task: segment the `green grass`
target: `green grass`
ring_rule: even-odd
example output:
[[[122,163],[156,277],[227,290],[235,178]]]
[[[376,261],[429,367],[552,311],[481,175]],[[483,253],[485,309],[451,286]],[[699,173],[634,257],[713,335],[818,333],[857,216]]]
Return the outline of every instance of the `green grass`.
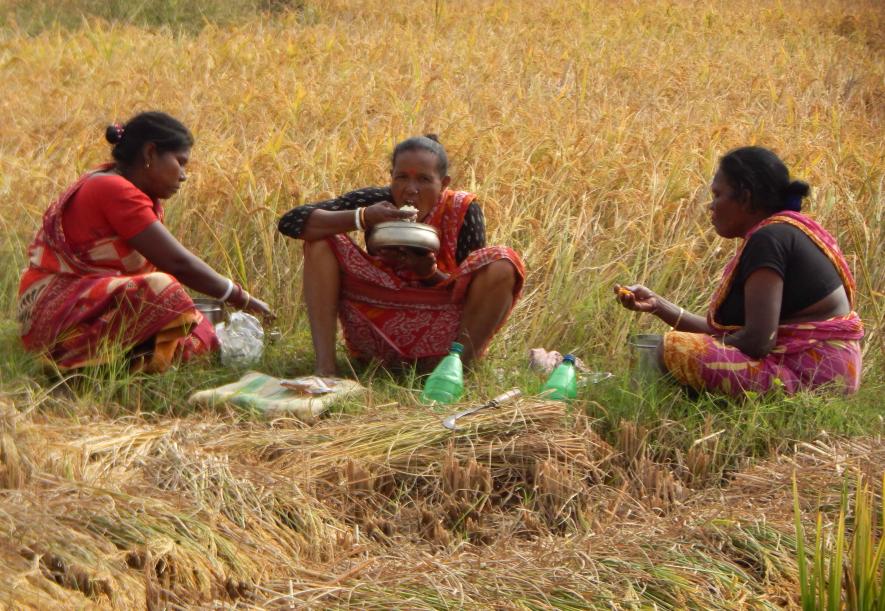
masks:
[[[852,492],[850,477],[845,478],[838,507],[838,517],[824,528],[824,515],[820,508],[817,513],[813,539],[808,539],[802,520],[798,488],[795,475],[793,479],[793,500],[801,606],[804,611],[822,610],[835,611],[845,608],[860,611],[871,611],[885,609],[885,538],[885,506],[882,502],[882,487],[877,495],[863,474],[856,474]],[[807,545],[813,545],[811,553],[807,551]]]
[[[800,441],[816,439],[822,434],[838,436],[872,435],[885,433],[879,399],[883,388],[880,382],[868,382],[857,395],[848,397],[819,394],[751,396],[738,400],[705,393],[698,395],[666,382],[639,385],[626,373],[595,384],[582,384],[578,399],[571,404],[572,416],[585,415],[599,434],[616,448],[622,448],[624,426],[632,426],[638,431],[637,446],[642,455],[661,464],[677,464],[690,471],[693,467],[685,462],[691,451],[705,455],[703,472],[696,475],[708,484],[716,483],[755,459],[768,458]],[[41,408],[70,414],[72,403],[90,413],[113,417],[137,414],[181,417],[193,411],[186,398],[195,391],[232,382],[245,372],[245,368],[223,368],[216,357],[181,366],[162,375],[131,374],[119,364],[91,367],[65,375],[44,366],[21,348],[14,325],[6,322],[0,330],[0,388],[15,397],[40,397]],[[371,391],[367,398],[346,400],[333,405],[330,414],[368,414],[397,405],[402,409],[430,410],[442,416],[453,410],[448,406],[423,407],[418,400],[424,377],[409,369],[393,372],[376,363],[353,363],[341,358],[341,370],[350,371]],[[540,392],[544,377],[528,368],[524,359],[515,357],[509,360],[488,359],[466,373],[464,403],[483,402],[509,388],[520,388],[527,397]],[[259,362],[250,367],[281,378],[311,374],[310,337],[303,331],[268,347]],[[261,419],[260,413],[241,412],[238,418]]]

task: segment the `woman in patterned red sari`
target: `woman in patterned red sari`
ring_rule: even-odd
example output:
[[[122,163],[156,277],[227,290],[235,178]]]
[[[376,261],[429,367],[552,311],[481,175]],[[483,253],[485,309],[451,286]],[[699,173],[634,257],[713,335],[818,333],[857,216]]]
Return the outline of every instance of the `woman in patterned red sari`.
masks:
[[[125,125],[109,126],[105,136],[113,145],[113,161],[83,176],[46,210],[41,226],[29,250],[29,262],[20,282],[18,306],[21,337],[26,348],[55,363],[62,370],[107,362],[121,352],[128,352],[133,369],[155,372],[167,369],[176,359],[184,359],[213,350],[218,344],[213,328],[195,308],[183,285],[259,314],[269,314],[268,307],[219,274],[179,243],[164,226],[161,201],[172,196],[186,179],[185,170],[193,140],[189,131],[177,120],[163,113],[147,112],[135,116]]]
[[[712,182],[711,222],[720,237],[743,239],[734,257],[726,266],[705,318],[687,312],[641,285],[615,288],[621,304],[632,310],[653,313],[675,329],[664,335],[660,353],[660,367],[680,382],[693,388],[733,395],[781,388],[789,394],[826,385],[850,394],[858,389],[861,375],[860,340],[864,334],[862,321],[854,310],[856,289],[852,273],[834,238],[816,222],[798,211],[810,188],[803,181],[790,181],[787,168],[772,151],[758,147],[744,147],[726,153]]]
[[[284,235],[305,240],[304,291],[316,357],[317,375],[336,375],[335,346],[337,319],[341,320],[346,343],[353,356],[380,359],[390,364],[421,362],[428,365],[446,353],[453,340],[465,345],[464,362],[482,355],[491,337],[505,321],[522,291],[524,266],[516,251],[502,246],[486,247],[483,215],[472,193],[449,190],[448,160],[445,151],[434,135],[407,139],[394,147],[390,187],[361,189],[328,201],[297,207],[282,217],[278,227]],[[441,243],[439,254],[402,248],[384,248],[369,254],[345,234],[355,230],[369,231],[381,222],[415,218],[438,229]],[[418,214],[401,209],[404,205],[416,208]]]

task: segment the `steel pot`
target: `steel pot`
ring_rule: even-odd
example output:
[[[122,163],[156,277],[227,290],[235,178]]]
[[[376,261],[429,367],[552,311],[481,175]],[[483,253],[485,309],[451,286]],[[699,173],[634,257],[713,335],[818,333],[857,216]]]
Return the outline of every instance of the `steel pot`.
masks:
[[[194,305],[213,326],[225,320],[225,306],[223,302],[215,298],[203,297],[198,297],[193,299]]]
[[[663,336],[656,334],[637,334],[629,336],[628,343],[631,354],[631,377],[635,383],[647,382],[659,378],[663,373],[658,362],[658,351],[663,342]]]
[[[415,222],[399,221],[382,222],[373,227],[366,240],[368,248],[372,251],[386,247],[410,247],[438,253],[440,248],[439,236],[436,228],[430,225]]]

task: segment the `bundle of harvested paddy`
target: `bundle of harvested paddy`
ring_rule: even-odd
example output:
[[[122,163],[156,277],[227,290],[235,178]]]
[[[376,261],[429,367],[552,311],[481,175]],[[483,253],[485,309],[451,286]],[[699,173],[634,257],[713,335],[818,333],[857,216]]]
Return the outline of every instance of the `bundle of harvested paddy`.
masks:
[[[847,470],[874,471],[885,466],[885,450],[855,441],[843,446],[806,443],[790,461],[762,465],[740,474],[726,491],[690,491],[682,477],[692,477],[688,464],[662,465],[651,460],[641,430],[622,427],[624,453],[600,440],[584,417],[572,417],[564,404],[524,401],[514,406],[476,414],[461,431],[449,432],[431,412],[388,412],[367,417],[339,416],[308,428],[283,421],[268,423],[230,422],[205,414],[182,420],[81,422],[31,415],[0,418],[5,489],[0,491],[0,570],[11,577],[0,592],[24,607],[45,607],[48,599],[67,606],[181,606],[236,600],[245,605],[335,606],[428,608],[448,605],[483,606],[501,589],[512,593],[513,605],[587,607],[590,600],[669,606],[738,606],[743,601],[784,600],[794,574],[791,515],[781,518],[776,509],[789,509],[789,472],[798,466],[804,473],[799,488],[830,487]],[[768,521],[755,520],[761,510]]]
[[[205,455],[200,451],[198,437],[208,430],[197,428],[193,437],[173,426],[127,425],[109,421],[98,436],[90,426],[72,427],[59,422],[21,425],[16,432],[16,459],[33,464],[33,476],[27,480],[4,478],[24,489],[0,493],[0,514],[6,518],[0,528],[6,556],[23,558],[39,575],[91,599],[107,601],[116,607],[143,607],[146,595],[169,601],[204,601],[246,594],[251,584],[288,571],[292,560],[309,561],[330,557],[340,531],[334,518],[285,479],[260,465],[241,464],[222,455]],[[21,574],[15,563],[8,565],[9,575]],[[0,430],[0,437],[12,439],[10,430]]]
[[[434,538],[440,539],[438,527],[429,530],[420,510],[429,507],[445,527],[460,529],[462,533],[471,524],[479,526],[485,514],[500,523],[501,511],[513,510],[530,497],[532,504],[544,504],[545,523],[561,522],[561,515],[576,516],[576,507],[585,501],[587,484],[603,479],[602,466],[610,459],[614,451],[599,439],[583,419],[577,424],[566,415],[567,407],[557,402],[524,401],[509,407],[476,414],[465,428],[452,432],[440,426],[439,416],[430,413],[404,414],[400,417],[380,416],[370,420],[362,419],[358,428],[346,421],[322,423],[310,431],[291,432],[287,440],[289,452],[274,452],[273,469],[300,482],[345,522],[358,524],[379,535],[435,533]]]
[[[67,512],[77,503],[68,504],[62,510],[48,498],[29,491],[17,490],[3,494],[0,499],[0,559],[3,563],[3,571],[9,581],[3,580],[12,591],[22,584],[27,592],[34,588],[46,591],[48,582],[58,585],[66,595],[59,598],[57,588],[51,588],[51,594],[61,600],[77,600],[73,593],[80,593],[84,597],[103,599],[120,606],[144,606],[144,587],[138,575],[127,570],[125,559],[112,541],[89,532],[84,515],[72,516]],[[33,599],[10,592],[12,600],[32,601]]]
[[[505,536],[481,547],[463,542],[449,547],[447,554],[433,553],[400,537],[370,564],[358,557],[337,566],[334,573],[350,577],[322,583],[300,577],[266,583],[260,588],[261,604],[301,608],[344,607],[378,610],[394,606],[413,609],[464,608],[488,609],[509,608],[603,609],[622,608],[689,608],[726,609],[795,607],[797,603],[795,540],[792,522],[790,481],[795,472],[803,484],[803,503],[829,503],[840,496],[846,471],[879,472],[885,471],[885,446],[877,439],[801,444],[796,455],[761,464],[737,475],[731,487],[700,492],[665,515],[640,505],[597,525],[593,532],[556,536],[540,530],[532,542]],[[601,505],[619,503],[619,491],[598,486],[592,488]]]

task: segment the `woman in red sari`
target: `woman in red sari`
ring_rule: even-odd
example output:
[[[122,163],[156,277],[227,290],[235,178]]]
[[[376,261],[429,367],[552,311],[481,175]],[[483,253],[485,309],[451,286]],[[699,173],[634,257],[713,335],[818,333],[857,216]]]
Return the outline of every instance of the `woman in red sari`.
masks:
[[[711,222],[720,237],[742,239],[735,256],[726,266],[705,318],[688,312],[640,285],[614,288],[620,302],[627,309],[652,313],[674,328],[663,337],[659,364],[678,381],[693,387],[737,396],[747,391],[765,392],[779,386],[788,394],[829,384],[847,393],[855,392],[860,384],[862,323],[855,310],[856,287],[850,269],[834,238],[816,222],[798,211],[810,188],[802,181],[791,181],[786,166],[772,151],[759,147],[743,147],[724,155],[712,183]]]
[[[164,228],[162,201],[172,196],[186,179],[185,169],[193,142],[192,134],[178,121],[165,113],[147,112],[135,116],[126,124],[109,126],[105,136],[113,145],[113,161],[81,177],[45,212],[41,226],[29,250],[29,262],[20,282],[18,306],[21,337],[26,348],[53,362],[62,370],[110,361],[121,351],[128,353],[133,369],[155,372],[167,369],[176,359],[184,359],[216,349],[218,342],[213,328],[196,309],[184,286],[261,315],[269,314],[268,306],[219,274],[181,244]]]
[[[451,342],[460,341],[465,347],[463,357],[466,363],[482,354],[492,336],[506,320],[521,292],[525,269],[517,252],[502,246],[486,247],[483,214],[472,193],[449,190],[448,158],[434,135],[410,138],[398,144],[393,151],[390,187],[357,190],[331,200],[295,208],[282,217],[278,227],[283,234],[305,241],[304,291],[316,357],[317,375],[336,375],[335,346],[337,319],[341,319],[345,340],[352,355],[364,358],[377,358],[391,364],[415,362],[430,363],[446,354]],[[386,248],[374,253],[365,252],[346,233],[357,230],[369,232],[380,222],[416,218],[420,222],[432,225],[440,231],[440,253],[417,252],[404,248]],[[407,205],[417,209],[417,214],[400,209]]]

